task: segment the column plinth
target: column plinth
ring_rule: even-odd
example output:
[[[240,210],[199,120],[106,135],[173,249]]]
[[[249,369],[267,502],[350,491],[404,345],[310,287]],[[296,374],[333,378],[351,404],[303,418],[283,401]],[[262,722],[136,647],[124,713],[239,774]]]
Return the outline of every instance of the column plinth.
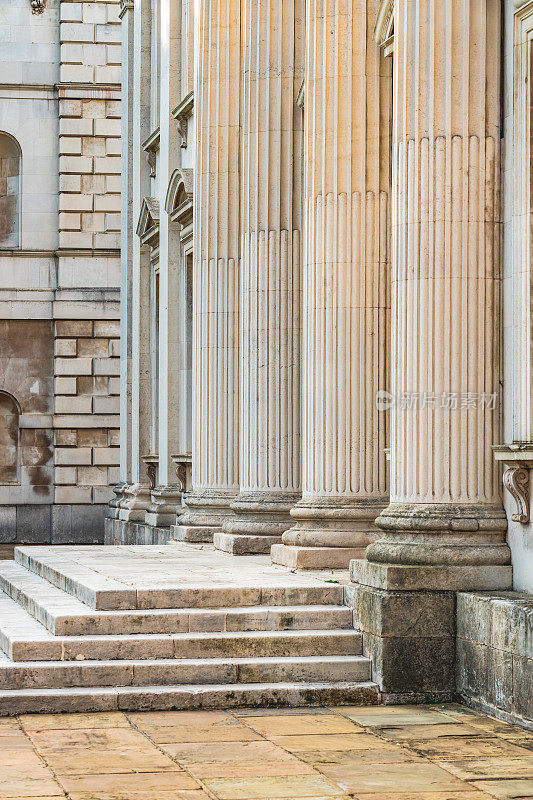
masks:
[[[181,513],[182,507],[181,505],[182,495],[181,491],[175,486],[171,485],[164,486],[158,485],[151,492],[151,498],[146,510],[145,519],[146,524],[156,527],[169,527],[175,524],[177,516]]]
[[[146,510],[151,497],[149,484],[139,483],[126,485],[123,490],[123,497],[119,502],[119,510],[118,519],[131,522],[144,522]]]
[[[292,507],[299,497],[299,493],[265,492],[253,492],[245,493],[241,492],[231,505],[234,516],[229,518],[224,524],[221,532],[215,534],[214,543],[217,548],[235,554],[270,553],[271,546],[279,542],[282,534],[291,523],[290,512]]]

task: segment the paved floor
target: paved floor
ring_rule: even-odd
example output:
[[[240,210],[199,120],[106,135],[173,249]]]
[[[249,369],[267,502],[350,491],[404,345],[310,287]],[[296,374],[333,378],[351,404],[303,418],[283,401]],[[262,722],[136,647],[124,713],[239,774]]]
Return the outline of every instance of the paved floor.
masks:
[[[533,799],[533,734],[478,714],[457,704],[429,707],[382,707],[194,712],[110,713],[0,718],[0,800],[55,800],[66,797],[72,800],[289,800],[320,800],[358,798],[362,800],[498,800]]]
[[[332,570],[296,571],[271,563],[270,555],[239,556],[237,563],[233,555],[214,549],[212,544],[196,544],[177,542],[164,545],[116,546],[44,546],[18,547],[21,552],[42,564],[49,564],[57,573],[74,577],[86,583],[88,587],[98,588],[108,582],[111,587],[126,589],[160,588],[167,589],[174,586],[222,587],[283,586],[293,587],[314,585],[323,586],[325,580],[336,583],[349,583],[349,570]]]

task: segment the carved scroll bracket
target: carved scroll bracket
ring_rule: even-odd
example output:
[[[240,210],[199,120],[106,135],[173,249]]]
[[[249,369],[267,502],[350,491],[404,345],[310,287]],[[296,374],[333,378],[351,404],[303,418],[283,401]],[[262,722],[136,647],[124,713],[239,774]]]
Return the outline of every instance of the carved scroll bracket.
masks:
[[[150,486],[150,490],[153,491],[157,484],[157,474],[159,458],[158,454],[152,453],[141,457],[146,466],[146,470],[149,481]]]
[[[495,459],[506,464],[503,476],[503,484],[513,498],[516,504],[516,512],[511,515],[511,521],[523,524],[529,523],[531,518],[530,499],[530,471],[533,467],[533,443],[527,442],[514,442],[508,445],[500,445],[493,447]]]
[[[191,464],[192,464],[192,457],[190,453],[185,453],[183,454],[171,455],[171,458],[175,465],[176,473],[181,492],[184,493],[187,491],[187,474]]]

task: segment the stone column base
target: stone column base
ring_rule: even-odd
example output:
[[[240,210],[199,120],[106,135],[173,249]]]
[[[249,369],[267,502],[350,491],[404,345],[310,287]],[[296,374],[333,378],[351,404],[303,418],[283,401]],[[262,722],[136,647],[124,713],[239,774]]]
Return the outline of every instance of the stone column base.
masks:
[[[269,554],[271,545],[282,542],[282,534],[292,526],[290,511],[299,498],[299,494],[251,490],[241,492],[230,505],[233,515],[223,522],[222,534],[216,536],[214,542],[216,548],[235,555]]]
[[[220,531],[214,534],[213,542],[216,549],[236,555],[269,554],[272,546],[280,541],[281,536],[274,536],[262,535],[258,536],[242,534],[227,533],[224,531]]]
[[[373,661],[373,678],[378,684],[386,702],[432,702],[453,697],[455,687],[456,592],[466,588],[503,589],[510,587],[513,569],[509,566],[446,566],[382,564],[357,559],[350,564],[350,575],[355,584],[347,588],[346,595],[355,612],[356,625],[363,634],[363,651]]]
[[[271,560],[275,564],[297,569],[348,569],[351,559],[364,559],[365,547],[310,547],[280,544],[274,544],[271,549]]]
[[[363,634],[363,653],[372,660],[372,679],[379,685],[384,703],[419,703],[453,699],[455,692],[455,594],[451,592],[431,592],[387,591],[373,587],[356,585],[348,588],[346,593],[349,604],[353,606],[355,612],[356,626]]]
[[[512,588],[512,566],[471,566],[467,565],[459,566],[406,565],[373,563],[366,560],[356,560],[349,565],[352,581],[360,584],[393,591],[421,590],[434,591],[504,590]]]
[[[145,517],[146,509],[150,502],[151,496],[149,486],[139,483],[126,486],[123,490],[123,497],[118,503],[119,512],[118,519],[127,522],[145,522]]]
[[[214,534],[220,531],[221,527],[182,525],[172,525],[171,530],[172,538],[178,541],[182,541],[192,543],[213,543]]]
[[[169,486],[157,486],[151,493],[151,501],[146,510],[145,519],[146,524],[153,527],[157,527],[168,528],[175,523],[182,510],[181,502],[182,498],[182,493],[177,487]]]

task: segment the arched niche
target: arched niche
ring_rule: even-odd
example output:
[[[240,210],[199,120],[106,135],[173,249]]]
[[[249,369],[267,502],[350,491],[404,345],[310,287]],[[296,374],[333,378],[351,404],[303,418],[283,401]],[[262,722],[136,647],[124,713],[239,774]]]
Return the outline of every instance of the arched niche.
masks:
[[[20,248],[20,242],[21,168],[22,155],[20,146],[16,139],[6,132],[0,131],[0,248],[7,249]]]
[[[16,399],[6,391],[0,391],[0,485],[10,484],[19,482],[20,450],[19,441],[20,433],[19,429],[20,407]]]
[[[165,202],[165,209],[169,216],[171,221],[179,223],[181,230],[181,240],[185,241],[192,232],[193,210],[193,169],[177,168],[173,173],[170,179]]]

